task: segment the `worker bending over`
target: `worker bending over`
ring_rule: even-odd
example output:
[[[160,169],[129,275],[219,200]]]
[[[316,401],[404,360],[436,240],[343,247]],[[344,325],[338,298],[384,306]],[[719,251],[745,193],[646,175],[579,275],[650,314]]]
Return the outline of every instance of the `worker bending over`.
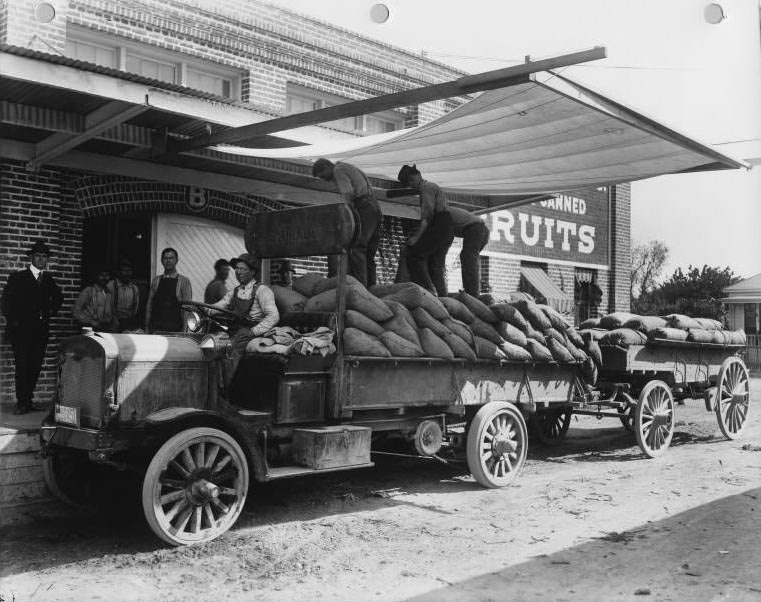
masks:
[[[404,186],[412,188],[418,192],[420,203],[420,226],[407,240],[406,262],[411,280],[440,296],[447,296],[446,273],[446,256],[454,237],[452,220],[449,207],[440,186],[423,179],[421,174],[415,165],[405,165],[399,170],[398,179]]]
[[[345,203],[354,210],[360,232],[353,247],[349,249],[349,273],[366,286],[376,285],[376,276],[375,255],[379,245],[382,212],[374,196],[373,189],[366,174],[358,168],[350,164],[341,162],[334,163],[321,157],[313,164],[313,176],[335,184]],[[328,256],[328,276],[334,276],[337,272],[337,259],[333,256]]]
[[[478,216],[457,207],[450,207],[450,213],[452,221],[454,236],[462,238],[462,247],[460,258],[463,290],[473,296],[478,296],[480,292],[480,254],[489,241],[490,232],[484,221]]]

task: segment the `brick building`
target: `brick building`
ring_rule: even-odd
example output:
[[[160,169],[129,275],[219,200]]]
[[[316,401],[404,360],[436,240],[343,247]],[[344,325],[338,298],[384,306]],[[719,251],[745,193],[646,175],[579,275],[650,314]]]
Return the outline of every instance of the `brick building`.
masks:
[[[230,257],[243,251],[242,228],[250,212],[275,209],[301,202],[328,202],[332,193],[309,177],[309,162],[271,159],[223,160],[212,150],[180,160],[146,165],[155,137],[168,130],[175,136],[190,136],[458,78],[464,74],[447,66],[333,26],[253,0],[220,3],[138,0],[117,3],[104,0],[0,0],[1,73],[11,73],[0,103],[0,287],[11,272],[25,266],[31,241],[45,237],[53,251],[49,267],[65,291],[64,309],[53,324],[51,349],[37,394],[47,399],[53,388],[55,341],[76,331],[69,310],[92,269],[103,263],[113,265],[120,256],[132,258],[142,287],[157,270],[157,252],[167,245],[180,249],[180,272],[190,275],[198,298],[216,257]],[[482,286],[498,297],[520,288],[555,296],[579,317],[629,308],[630,220],[629,185],[582,189],[528,205],[491,210],[485,201],[479,208],[491,230],[491,240],[482,258]],[[445,114],[469,99],[458,96],[303,128],[280,137],[261,136],[259,146],[346,139],[424,124]],[[380,280],[393,279],[400,243],[413,224],[412,202],[387,207],[379,263]],[[14,398],[10,346],[0,342],[0,384],[3,402]],[[450,254],[449,287],[455,291],[460,284],[456,246]],[[125,116],[127,99],[144,94],[145,103]],[[322,257],[298,263],[299,271],[323,268]],[[34,67],[35,83],[12,74]],[[389,180],[373,179],[379,189],[394,187]],[[479,201],[452,193],[450,201],[470,199],[477,210]],[[119,149],[118,161],[109,157]]]

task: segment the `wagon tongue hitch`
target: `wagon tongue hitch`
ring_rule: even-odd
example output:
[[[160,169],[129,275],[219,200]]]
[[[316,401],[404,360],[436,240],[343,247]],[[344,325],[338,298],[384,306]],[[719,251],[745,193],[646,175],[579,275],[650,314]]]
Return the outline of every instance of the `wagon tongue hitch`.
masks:
[[[197,505],[202,505],[210,501],[219,497],[219,487],[213,483],[202,478],[193,482],[190,488],[189,495],[193,503]]]

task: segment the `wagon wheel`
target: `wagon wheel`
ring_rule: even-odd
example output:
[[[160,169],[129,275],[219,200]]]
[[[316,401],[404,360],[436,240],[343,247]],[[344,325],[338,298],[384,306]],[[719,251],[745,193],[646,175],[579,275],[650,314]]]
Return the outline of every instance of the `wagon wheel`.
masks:
[[[217,429],[201,427],[182,431],[165,442],[153,457],[144,477],[142,491],[142,505],[147,522],[157,536],[171,545],[183,545],[210,541],[228,530],[234,523],[242,511],[248,490],[249,472],[246,458],[240,446],[230,435]]]
[[[532,432],[542,443],[550,446],[557,445],[564,439],[568,431],[572,415],[572,408],[565,406],[560,409],[555,409],[536,412],[531,418],[530,421]]]
[[[670,388],[663,381],[654,380],[647,383],[640,393],[634,416],[634,426],[637,442],[642,451],[651,458],[662,455],[669,446],[673,435],[675,422],[674,415],[674,400]]]
[[[503,487],[511,483],[519,474],[525,462],[527,450],[527,429],[522,415],[514,405],[506,402],[490,402],[481,407],[475,416],[468,429],[466,445],[466,453],[468,466],[475,480],[484,487],[491,488]]]
[[[749,374],[744,362],[738,357],[726,358],[721,367],[717,383],[715,409],[719,426],[722,433],[727,439],[736,439],[740,437],[748,416],[749,406]]]

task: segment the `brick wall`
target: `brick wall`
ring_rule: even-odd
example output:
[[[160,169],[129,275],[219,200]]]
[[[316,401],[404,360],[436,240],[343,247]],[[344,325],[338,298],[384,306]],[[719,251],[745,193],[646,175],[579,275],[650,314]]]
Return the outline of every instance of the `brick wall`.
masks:
[[[36,11],[39,3],[28,0],[3,0],[3,6],[0,10],[0,36],[3,30],[3,22],[5,22],[5,38],[0,37],[0,41],[13,45],[48,52],[62,52],[65,46],[66,32],[66,15],[68,11],[68,0],[45,0],[56,9],[54,18],[48,23],[42,22],[37,18]]]
[[[609,285],[608,311],[629,311],[631,306],[630,291],[631,257],[631,184],[623,184],[611,187],[611,264],[612,272]]]

